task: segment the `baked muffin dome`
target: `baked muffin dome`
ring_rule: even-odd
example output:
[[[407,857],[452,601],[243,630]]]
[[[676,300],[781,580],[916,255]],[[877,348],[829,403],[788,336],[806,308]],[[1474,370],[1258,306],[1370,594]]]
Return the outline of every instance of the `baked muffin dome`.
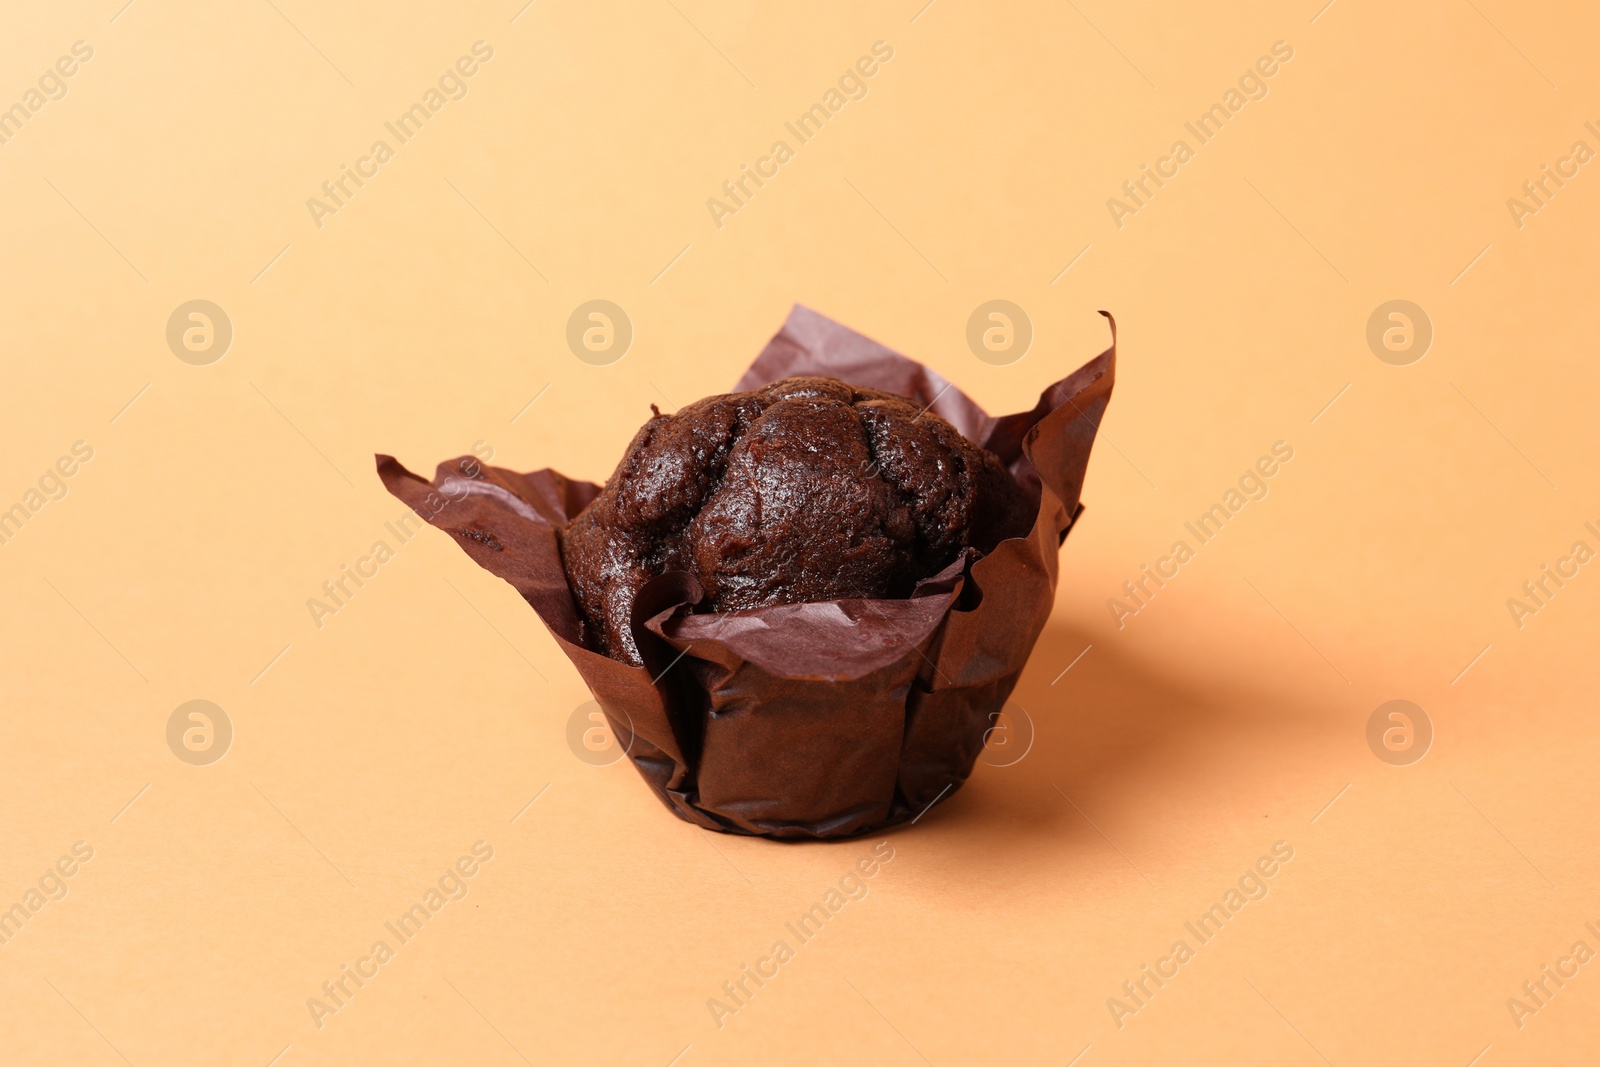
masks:
[[[817,376],[780,379],[757,391],[708,397],[669,416],[658,412],[638,431],[604,490],[566,528],[562,542],[563,561],[590,647],[625,663],[641,663],[629,623],[634,598],[647,581],[669,570],[692,574],[706,594],[697,611],[723,611],[786,603],[908,596],[917,582],[940,571],[968,546],[987,552],[1005,538],[1025,535],[1031,527],[1035,505],[996,457],[968,440],[946,421],[904,397]]]

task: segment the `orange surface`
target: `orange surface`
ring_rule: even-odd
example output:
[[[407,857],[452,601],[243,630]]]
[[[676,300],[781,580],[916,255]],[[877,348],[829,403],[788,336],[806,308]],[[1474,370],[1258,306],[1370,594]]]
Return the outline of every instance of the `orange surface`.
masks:
[[[1146,5],[825,5],[782,11],[694,0],[614,6],[513,0],[434,7],[70,2],[10,11],[0,47],[1,187],[7,206],[0,507],[3,671],[0,908],[0,1061],[10,1064],[612,1063],[1549,1064],[1600,1060],[1600,874],[1595,851],[1600,515],[1594,338],[1600,96],[1592,11],[1504,3]],[[504,466],[604,477],[653,402],[668,410],[731,384],[798,301],[929,363],[995,412],[1017,410],[1105,344],[1104,307],[1121,325],[1119,381],[1064,559],[1058,607],[1015,694],[1015,721],[961,792],[886,842],[794,845],[703,834],[670,816],[584,726],[585,689],[528,608],[435,530],[400,537],[370,456],[386,450],[416,469],[471,450]],[[623,308],[633,336],[621,360],[576,358],[567,320],[591,299]],[[992,299],[1022,308],[1033,338],[1020,360],[968,346],[968,317]],[[802,141],[787,128],[816,103],[828,118]],[[804,939],[789,928],[818,903],[830,917]],[[1216,505],[1223,529],[1204,540],[1188,529]]]

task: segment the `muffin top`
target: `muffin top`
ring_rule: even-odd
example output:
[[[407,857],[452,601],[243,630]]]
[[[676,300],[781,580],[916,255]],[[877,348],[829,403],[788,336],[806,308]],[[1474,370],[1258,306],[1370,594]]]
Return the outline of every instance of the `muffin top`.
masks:
[[[968,546],[987,552],[1003,539],[1027,534],[1035,507],[1002,463],[938,416],[904,397],[819,377],[792,377],[755,391],[707,397],[671,415],[655,414],[638,432],[602,492],[567,526],[562,541],[563,561],[590,647],[625,663],[640,664],[629,621],[634,598],[647,581],[667,571],[689,572],[705,592],[699,611],[734,610],[781,603],[908,596],[919,580],[939,572]]]

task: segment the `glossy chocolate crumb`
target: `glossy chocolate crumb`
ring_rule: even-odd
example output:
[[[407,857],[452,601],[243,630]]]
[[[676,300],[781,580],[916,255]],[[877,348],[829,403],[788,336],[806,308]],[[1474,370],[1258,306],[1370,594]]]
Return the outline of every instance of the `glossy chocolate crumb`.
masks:
[[[657,412],[638,432],[603,492],[570,523],[563,537],[563,561],[591,647],[620,661],[640,663],[628,618],[637,592],[648,580],[669,570],[687,571],[707,594],[698,610],[732,610],[775,604],[854,598],[897,598],[909,595],[917,581],[940,571],[968,546],[987,552],[1003,539],[1027,534],[1035,508],[999,459],[962,436],[950,423],[906,398],[817,376],[782,379],[758,391],[708,397],[669,416]]]

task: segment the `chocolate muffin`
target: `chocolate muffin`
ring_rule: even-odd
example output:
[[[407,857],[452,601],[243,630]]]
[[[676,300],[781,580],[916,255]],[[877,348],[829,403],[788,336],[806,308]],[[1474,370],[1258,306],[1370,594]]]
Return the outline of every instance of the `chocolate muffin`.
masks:
[[[670,570],[690,573],[705,592],[699,611],[733,610],[783,603],[908,596],[919,580],[939,572],[968,547],[987,552],[1005,538],[1026,535],[1037,507],[995,456],[966,439],[944,419],[903,397],[819,376],[783,379],[757,391],[708,397],[669,416],[658,412],[639,430],[605,488],[567,527],[562,541],[563,561],[591,647],[625,663],[640,664],[629,621],[634,598],[648,580]]]

